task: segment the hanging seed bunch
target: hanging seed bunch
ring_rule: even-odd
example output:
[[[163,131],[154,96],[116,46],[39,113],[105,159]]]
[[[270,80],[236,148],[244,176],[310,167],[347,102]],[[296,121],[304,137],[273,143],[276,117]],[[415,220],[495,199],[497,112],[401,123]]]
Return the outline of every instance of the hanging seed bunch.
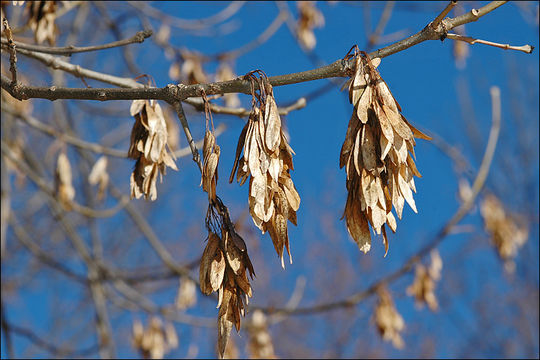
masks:
[[[247,328],[248,338],[248,344],[247,348],[250,359],[276,359],[272,338],[268,330],[268,321],[266,315],[260,310],[258,309],[253,312],[251,322]]]
[[[490,234],[492,243],[496,249],[500,258],[504,263],[504,267],[507,272],[512,273],[515,271],[515,264],[514,259],[517,255],[520,248],[526,243],[529,233],[523,217],[511,214],[504,207],[503,203],[493,194],[486,194],[483,198],[480,204],[480,212],[484,222],[485,230]]]
[[[396,308],[390,294],[386,288],[381,288],[377,290],[378,300],[375,309],[374,315],[373,315],[377,329],[379,333],[385,341],[391,341],[394,347],[401,350],[404,346],[404,342],[401,333],[405,327],[405,323],[402,317]]]
[[[310,51],[313,50],[316,44],[316,38],[313,29],[323,27],[325,23],[325,18],[321,11],[316,7],[316,3],[311,1],[301,1],[297,3],[299,15],[296,31],[296,35],[303,47]]]
[[[206,94],[203,91],[203,99],[205,107],[206,123],[206,130],[203,145],[203,166],[201,180],[201,184],[204,191],[208,193],[210,203],[216,199],[216,189],[218,177],[218,170],[217,172],[220,154],[220,147],[217,145],[214,133],[214,126],[209,104]],[[209,128],[209,119],[211,124],[211,132]]]
[[[416,267],[414,282],[406,289],[407,295],[415,297],[417,306],[420,308],[426,303],[430,310],[435,311],[438,309],[438,302],[435,293],[436,284],[440,280],[442,267],[443,265],[442,260],[437,250],[436,249],[431,251],[431,265],[428,267],[419,263]]]
[[[157,197],[157,191],[156,184],[158,173],[162,176],[166,173],[166,166],[170,167],[175,170],[178,170],[174,160],[174,153],[169,154],[167,147],[168,134],[165,119],[160,105],[154,100],[134,100],[130,108],[130,113],[136,120],[131,133],[130,147],[128,153],[128,157],[137,160],[130,179],[131,193],[131,198],[140,198],[143,194],[146,199],[155,200]]]
[[[388,245],[385,224],[395,233],[397,225],[396,220],[391,210],[393,205],[399,219],[401,219],[405,200],[415,212],[417,212],[412,192],[416,192],[413,176],[421,177],[413,161],[415,138],[431,139],[412,126],[401,113],[401,108],[376,69],[380,62],[379,58],[371,60],[365,52],[358,53],[357,46],[355,48],[356,68],[349,85],[349,99],[354,107],[340,155],[340,168],[345,166],[347,177],[346,183],[348,194],[344,215],[349,233],[365,254],[371,249],[371,239],[368,222],[378,235],[382,232],[386,256]],[[344,59],[349,59],[352,48]]]
[[[146,329],[144,328],[142,323],[138,320],[133,322],[132,344],[134,348],[138,350],[144,359],[163,359],[164,355],[168,353],[172,350],[178,347],[179,343],[177,334],[174,326],[170,323],[163,324],[162,320],[158,317],[152,317]]]
[[[28,1],[26,4],[26,10],[28,13],[28,17],[27,24],[34,33],[36,43],[40,44],[47,41],[50,46],[55,46],[56,41],[56,37],[58,34],[58,29],[55,23],[57,15],[57,1]]]
[[[293,168],[292,156],[294,152],[288,144],[281,127],[281,121],[273,94],[272,88],[265,74],[260,70],[255,70],[245,75],[244,79],[251,81],[252,91],[252,110],[248,120],[240,135],[236,151],[235,159],[229,182],[233,182],[234,174],[237,173],[237,180],[242,186],[250,174],[249,191],[249,203],[250,213],[255,224],[264,233],[268,231],[284,268],[283,251],[285,246],[292,264],[287,227],[287,219],[297,225],[296,214],[301,201],[290,176],[290,172]],[[239,157],[243,148],[243,157]]]
[[[245,242],[236,232],[233,224],[230,219],[227,207],[222,202],[220,198],[216,196],[214,201],[210,201],[206,219],[206,226],[208,230],[208,240],[201,259],[199,276],[201,292],[208,295],[215,291],[218,291],[218,350],[222,358],[233,324],[239,332],[241,323],[240,315],[245,316],[245,310],[249,299],[252,295],[252,290],[247,275],[247,271],[253,280],[254,270],[248,255]]]

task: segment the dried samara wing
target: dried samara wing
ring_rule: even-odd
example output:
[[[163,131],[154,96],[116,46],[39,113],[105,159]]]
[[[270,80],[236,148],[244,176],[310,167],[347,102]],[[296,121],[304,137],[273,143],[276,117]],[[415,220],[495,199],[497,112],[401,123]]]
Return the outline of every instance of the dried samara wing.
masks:
[[[208,100],[204,93],[203,98],[205,106],[206,122],[206,130],[203,145],[203,165],[201,177],[201,184],[204,191],[208,193],[210,203],[216,199],[216,191],[218,176],[218,166],[220,154],[220,147],[217,145],[214,133],[214,128]],[[211,131],[209,128],[209,119],[211,122]]]
[[[140,198],[143,194],[146,199],[155,200],[157,197],[157,192],[156,183],[158,175],[163,176],[166,172],[166,166],[170,167],[175,170],[178,170],[175,161],[174,153],[169,153],[167,143],[168,135],[166,123],[162,110],[157,101],[139,100],[135,100],[132,104],[130,110],[131,115],[135,117],[135,122],[132,128],[130,146],[128,153],[128,157],[137,160],[130,180],[131,194],[131,198]]]
[[[214,292],[218,292],[218,350],[222,358],[233,326],[239,331],[241,324],[241,319],[240,315],[245,316],[248,300],[252,295],[252,289],[248,278],[248,274],[253,278],[254,270],[248,255],[245,242],[236,232],[233,224],[230,219],[227,207],[222,202],[217,195],[214,200],[210,202],[206,219],[206,225],[209,235],[201,260],[199,272],[200,289],[206,296]]]
[[[429,140],[430,138],[412,126],[401,113],[401,108],[376,69],[380,62],[379,58],[371,60],[365,52],[356,53],[356,66],[349,82],[349,100],[354,106],[340,155],[340,167],[345,166],[347,177],[346,183],[348,195],[343,217],[345,218],[348,231],[363,252],[367,253],[371,246],[371,238],[368,223],[378,235],[382,233],[385,246],[385,256],[388,250],[388,243],[385,224],[395,233],[397,225],[395,217],[391,211],[393,206],[397,215],[401,220],[404,203],[407,202],[413,211],[417,212],[412,193],[416,191],[413,176],[421,177],[413,160],[414,156],[415,137]]]
[[[265,74],[259,70],[245,74],[244,78],[252,82],[252,109],[249,118],[240,135],[236,151],[235,159],[229,181],[233,181],[236,172],[238,181],[242,184],[249,178],[249,205],[250,213],[255,224],[264,233],[268,231],[272,240],[277,253],[281,260],[282,267],[284,267],[283,252],[285,247],[292,264],[287,227],[287,220],[296,225],[296,213],[300,204],[300,197],[291,179],[290,172],[293,168],[292,156],[294,152],[289,145],[281,127],[281,121],[273,94],[273,90]]]
[[[72,173],[71,166],[69,162],[68,158],[65,152],[61,152],[58,157],[57,163],[57,167],[55,173],[55,193],[58,200],[63,207],[68,211],[72,209],[72,202],[75,196],[75,190],[72,184]]]

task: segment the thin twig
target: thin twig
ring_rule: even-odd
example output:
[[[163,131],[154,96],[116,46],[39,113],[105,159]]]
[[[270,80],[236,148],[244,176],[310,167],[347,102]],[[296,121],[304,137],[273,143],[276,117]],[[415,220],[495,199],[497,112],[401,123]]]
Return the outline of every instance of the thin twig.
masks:
[[[374,45],[376,45],[382,34],[391,16],[394,7],[395,1],[387,1],[384,8],[381,16],[374,32],[370,35],[368,40],[366,52],[370,50]]]
[[[209,103],[210,109],[213,113],[223,114],[230,115],[234,115],[240,117],[244,117],[249,115],[252,109],[247,109],[242,107],[238,108],[231,108]],[[292,111],[297,110],[304,108],[307,104],[306,97],[301,97],[293,103],[287,106],[282,107],[278,107],[278,112],[280,116],[287,115]],[[204,111],[204,101],[200,98],[190,98],[182,101],[192,106],[199,111]]]
[[[184,132],[191,150],[193,156],[193,160],[198,166],[201,173],[202,173],[202,165],[199,152],[190,131],[188,122],[185,115],[182,105],[180,101],[177,101],[171,104],[174,108],[182,125]]]
[[[280,11],[276,17],[268,27],[255,39],[249,43],[244,45],[239,48],[218,54],[213,56],[214,58],[225,59],[231,59],[237,58],[242,55],[251,51],[257,47],[263,44],[275,34],[276,32],[287,19],[289,14],[286,12]]]
[[[73,358],[89,356],[98,352],[99,348],[97,344],[92,345],[86,348],[78,350],[74,350],[67,348],[61,348],[54,345],[44,340],[29,329],[28,329],[9,323],[8,325],[13,333],[26,338],[28,340],[34,344],[46,350],[50,353],[56,357],[66,357],[68,358],[73,357]]]
[[[72,271],[63,264],[55,259],[40,248],[30,237],[26,231],[25,228],[19,225],[15,215],[11,214],[9,221],[17,238],[23,246],[27,248],[34,256],[44,264],[60,272],[70,278],[82,284],[86,285],[87,281],[86,277],[79,275]]]
[[[16,45],[13,40],[11,28],[10,27],[7,18],[3,18],[2,21],[4,28],[4,32],[6,36],[7,40],[2,39],[2,43],[6,42],[10,55],[10,71],[12,75],[12,84],[13,86],[17,84],[17,69],[16,65],[17,61],[16,50]]]
[[[299,276],[296,281],[295,287],[289,299],[283,308],[289,309],[292,311],[297,308],[304,294],[305,288],[307,282],[305,276]],[[286,315],[282,314],[274,314],[269,317],[269,324],[274,325],[286,319]]]
[[[132,203],[127,203],[125,207],[126,212],[129,214],[135,224],[141,231],[147,239],[149,243],[166,266],[178,275],[186,276],[195,281],[189,272],[189,269],[176,264],[170,253],[159,239],[147,221],[133,205]],[[109,190],[112,196],[118,198],[123,196],[111,183]]]
[[[458,1],[452,0],[438,16],[432,21],[431,26],[435,28],[438,27],[438,26],[447,14],[454,8]]]
[[[11,331],[13,330],[9,323],[8,324],[3,298],[0,300],[1,306],[0,310],[1,314],[0,316],[1,318],[0,322],[1,324],[2,332],[4,336],[5,341],[4,342],[8,358],[12,359],[14,358],[14,354],[13,345],[11,337]]]
[[[56,200],[54,188],[48,184],[44,179],[22,162],[18,160],[16,156],[8,145],[2,140],[1,143],[1,152],[16,165],[19,170],[27,176],[50,198]],[[129,197],[124,195],[115,206],[104,210],[96,210],[77,203],[73,199],[70,203],[73,210],[89,217],[102,218],[110,217],[114,215],[129,203]]]
[[[57,55],[70,56],[75,53],[88,52],[101,50],[123,46],[135,43],[142,43],[144,40],[152,35],[152,30],[138,31],[134,36],[127,39],[116,41],[109,43],[100,45],[81,47],[70,46],[62,47],[51,47],[28,44],[22,42],[14,41],[14,43],[18,48],[36,52]],[[9,45],[8,40],[1,38],[1,45]]]
[[[464,172],[468,175],[472,176],[474,174],[473,169],[469,162],[457,147],[452,145],[448,143],[440,136],[432,131],[429,131],[429,136],[433,137],[430,143],[437,148],[444,154],[450,158],[454,162],[455,168],[459,176]]]
[[[474,38],[457,34],[449,33],[446,37],[453,40],[463,41],[468,43],[472,45],[477,43],[491,46],[499,48],[506,50],[512,50],[521,51],[529,54],[533,52],[534,48],[532,45],[514,46],[507,44],[502,44]]]
[[[172,16],[155,8],[144,2],[127,1],[130,5],[136,8],[146,15],[155,18],[168,25],[179,28],[191,30],[199,30],[224,21],[234,15],[244,5],[245,1],[234,1],[225,8],[216,14],[206,18],[194,19],[183,19]]]

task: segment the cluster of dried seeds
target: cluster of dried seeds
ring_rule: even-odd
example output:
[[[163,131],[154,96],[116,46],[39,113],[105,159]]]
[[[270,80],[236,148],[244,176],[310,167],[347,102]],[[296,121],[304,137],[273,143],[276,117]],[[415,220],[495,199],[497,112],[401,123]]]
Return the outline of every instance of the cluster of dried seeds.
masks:
[[[378,296],[378,300],[375,308],[374,319],[379,333],[385,341],[391,341],[395,348],[400,349],[404,347],[404,342],[401,333],[405,327],[405,322],[395,307],[394,303],[390,294],[386,288],[380,288],[377,292]]]
[[[176,331],[171,323],[167,323],[164,325],[161,319],[157,317],[152,317],[146,329],[144,329],[142,323],[137,320],[133,323],[132,345],[138,350],[145,359],[162,359],[166,353],[178,347],[178,339]]]
[[[519,222],[519,217],[513,216],[506,211],[500,200],[494,194],[487,194],[483,199],[480,205],[480,212],[484,222],[485,229],[491,236],[492,244],[496,249],[499,256],[504,263],[505,270],[512,274],[515,270],[515,264],[513,259],[517,256],[518,250],[524,245],[528,238],[528,227]]]
[[[262,311],[257,309],[253,313],[250,325],[247,330],[249,335],[248,344],[248,351],[251,359],[273,359],[277,358],[274,352],[274,348],[271,335],[268,330],[268,319]]]
[[[218,196],[210,202],[206,218],[206,226],[208,230],[208,240],[201,259],[199,275],[201,292],[208,295],[216,291],[218,292],[218,347],[220,356],[223,356],[233,325],[239,332],[241,323],[240,315],[245,316],[245,310],[249,299],[252,295],[252,290],[247,273],[253,278],[254,270],[248,255],[244,240],[236,232],[234,226],[230,219],[227,207],[222,202]]]
[[[187,277],[180,277],[180,283],[175,301],[175,305],[178,310],[183,311],[195,305],[197,301],[197,290],[196,292],[197,287],[194,281]]]
[[[297,3],[299,14],[298,22],[296,30],[296,35],[300,42],[306,49],[311,50],[316,46],[316,38],[313,31],[314,28],[324,27],[325,21],[323,14],[319,11],[315,5],[315,2],[309,1],[299,1]]]
[[[379,58],[371,60],[366,52],[356,55],[356,69],[349,85],[349,99],[354,107],[340,155],[340,167],[345,166],[347,175],[346,183],[348,194],[344,215],[349,233],[364,253],[370,251],[371,239],[368,222],[378,235],[382,232],[385,245],[385,255],[388,250],[388,243],[385,226],[386,223],[394,233],[397,226],[396,220],[391,211],[393,205],[398,216],[401,220],[405,200],[416,213],[416,208],[412,193],[416,192],[413,176],[421,177],[413,161],[415,138],[431,139],[409,124],[401,112],[401,108],[376,69],[380,62]]]
[[[290,170],[293,170],[292,156],[294,152],[289,145],[282,130],[281,121],[273,94],[272,88],[265,74],[259,69],[246,74],[244,78],[251,81],[252,89],[252,109],[249,118],[240,135],[236,151],[235,159],[229,182],[233,181],[236,172],[238,182],[242,185],[251,174],[249,185],[249,205],[250,213],[255,224],[264,233],[268,231],[284,268],[283,251],[285,246],[292,264],[287,227],[287,219],[296,225],[296,213],[300,204],[300,198],[290,176]],[[240,156],[243,148],[243,157]]]
[[[55,46],[58,30],[55,22],[57,15],[56,11],[57,7],[57,1],[26,1],[26,9],[28,12],[28,24],[34,33],[36,43],[41,44],[46,40],[50,46]]]
[[[419,263],[416,267],[414,282],[406,289],[407,294],[415,297],[417,306],[421,307],[426,303],[431,310],[435,312],[438,308],[438,302],[435,293],[435,289],[437,281],[440,280],[442,267],[442,260],[437,250],[431,252],[431,263],[429,268]]]
[[[161,106],[154,100],[134,100],[130,108],[130,113],[136,120],[131,133],[130,147],[128,151],[128,157],[137,160],[130,179],[131,197],[140,198],[143,194],[147,200],[149,198],[154,201],[157,197],[157,191],[156,184],[158,173],[163,176],[166,172],[166,166],[170,167],[175,170],[178,170],[174,160],[174,153],[169,154],[167,147],[168,135],[166,123]]]

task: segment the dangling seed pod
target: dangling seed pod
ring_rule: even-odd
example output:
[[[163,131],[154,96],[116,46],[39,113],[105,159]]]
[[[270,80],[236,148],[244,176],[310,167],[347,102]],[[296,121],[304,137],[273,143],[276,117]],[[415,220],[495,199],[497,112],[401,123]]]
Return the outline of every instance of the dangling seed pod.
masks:
[[[155,100],[150,101],[146,100],[135,100],[132,104],[130,110],[131,115],[135,117],[135,122],[132,128],[130,146],[128,153],[128,157],[137,160],[130,179],[131,194],[131,198],[140,198],[143,194],[146,199],[155,200],[157,197],[157,192],[156,183],[158,174],[163,175],[166,173],[166,166],[170,167],[175,170],[178,170],[175,163],[173,153],[169,154],[167,147],[167,140],[168,136],[166,124],[164,116],[160,106]]]
[[[201,260],[199,276],[201,290],[204,294],[208,295],[215,291],[218,291],[218,350],[222,358],[233,326],[239,331],[241,324],[240,315],[245,316],[245,311],[249,299],[252,295],[252,289],[247,275],[248,271],[252,279],[255,273],[247,252],[247,248],[245,242],[236,232],[233,224],[230,219],[227,207],[222,202],[220,198],[216,196],[214,201],[210,201],[206,219],[206,225],[208,232],[208,241],[203,253]]]
[[[412,192],[416,192],[413,176],[421,177],[413,161],[415,141],[415,137],[429,140],[432,139],[412,126],[401,113],[401,108],[376,69],[380,62],[379,57],[371,60],[365,52],[359,52],[355,46],[356,68],[349,85],[349,99],[355,108],[350,119],[345,140],[340,153],[340,167],[345,166],[347,177],[346,183],[348,194],[344,215],[349,233],[364,253],[370,251],[371,241],[368,223],[378,235],[382,232],[386,256],[388,245],[385,224],[395,233],[397,225],[396,220],[391,211],[392,205],[401,220],[405,200],[415,212],[417,212]],[[352,56],[347,53],[346,60]]]
[[[296,225],[296,212],[299,208],[300,198],[290,177],[290,170],[293,170],[292,156],[294,152],[288,144],[281,127],[281,121],[273,94],[273,89],[266,76],[261,70],[255,70],[245,75],[244,79],[251,81],[252,95],[252,109],[249,118],[240,135],[236,151],[235,159],[229,180],[231,183],[236,172],[238,182],[242,185],[250,175],[249,188],[249,205],[250,213],[255,224],[264,233],[268,230],[277,253],[281,260],[282,267],[284,268],[283,249],[286,248],[292,264],[287,227],[287,219]]]

